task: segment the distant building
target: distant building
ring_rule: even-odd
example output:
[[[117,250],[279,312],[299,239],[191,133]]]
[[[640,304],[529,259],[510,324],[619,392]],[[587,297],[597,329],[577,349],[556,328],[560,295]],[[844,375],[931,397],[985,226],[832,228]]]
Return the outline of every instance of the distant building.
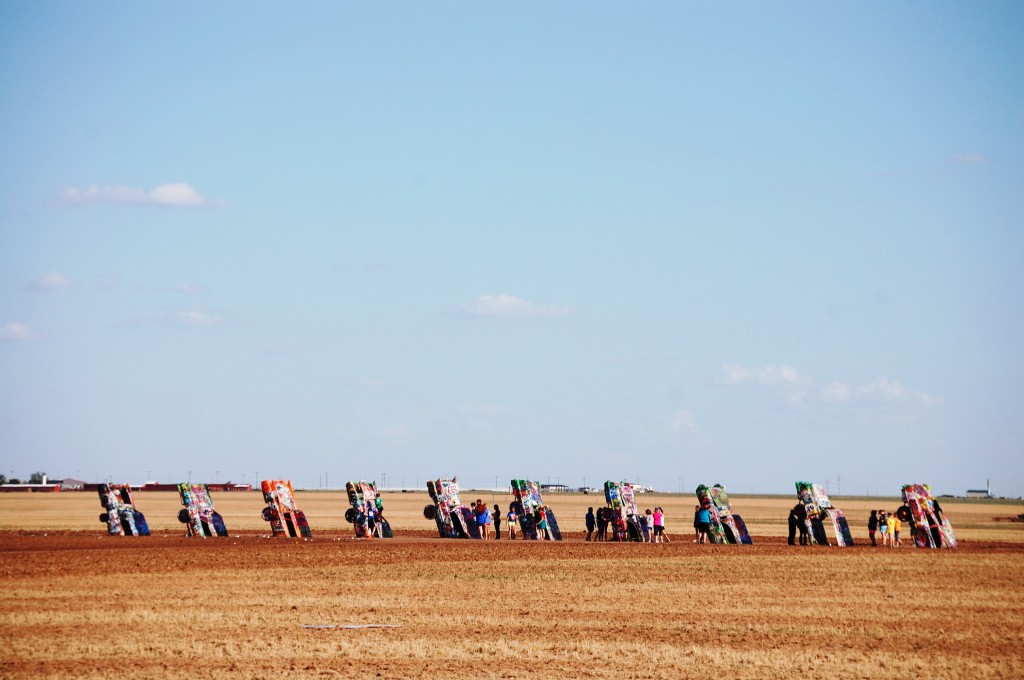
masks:
[[[238,484],[230,482],[207,484],[208,490],[212,492],[251,491],[254,485],[250,484]],[[142,491],[169,491],[178,492],[177,484],[163,484],[153,481],[148,481],[139,487],[132,486],[133,488]]]
[[[987,489],[970,489],[966,491],[966,498],[992,498],[990,480],[986,480],[987,484]]]
[[[66,479],[52,480],[52,483],[59,485],[62,491],[82,491],[86,489],[86,482],[77,479],[65,478]]]
[[[540,488],[544,492],[550,492],[557,493],[569,491],[567,485],[557,484],[542,484]]]
[[[0,485],[0,492],[8,493],[15,492],[57,492],[61,491],[61,487],[53,482],[44,484],[34,484],[30,483],[20,484],[6,484]]]

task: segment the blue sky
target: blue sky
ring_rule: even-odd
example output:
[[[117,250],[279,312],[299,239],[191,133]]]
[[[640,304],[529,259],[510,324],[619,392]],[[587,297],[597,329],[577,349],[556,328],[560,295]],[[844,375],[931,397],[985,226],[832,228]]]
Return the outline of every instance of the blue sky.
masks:
[[[946,494],[991,484],[1000,496],[1024,494],[1023,346],[1024,172],[1024,12],[1019,3],[733,3],[726,7],[685,3],[476,4],[4,2],[0,12],[0,472],[119,480],[244,480],[282,476],[309,487],[367,477],[408,486],[450,474],[478,487],[520,476],[579,484],[626,478],[671,491],[719,481],[734,491],[791,492],[796,479],[828,483],[832,492],[896,494],[902,482],[921,481]]]

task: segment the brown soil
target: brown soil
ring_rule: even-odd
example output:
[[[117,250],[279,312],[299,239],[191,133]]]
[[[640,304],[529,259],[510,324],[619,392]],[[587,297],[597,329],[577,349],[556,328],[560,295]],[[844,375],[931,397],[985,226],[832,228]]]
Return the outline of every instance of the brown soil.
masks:
[[[423,677],[770,677],[791,676],[843,678],[939,677],[1024,678],[1024,542],[964,540],[956,552],[858,547],[850,549],[788,547],[780,536],[761,537],[754,546],[699,546],[680,536],[670,545],[587,543],[576,538],[560,543],[439,540],[427,529],[410,529],[394,540],[353,541],[345,531],[322,532],[312,541],[267,538],[247,530],[225,539],[188,539],[167,530],[145,538],[111,538],[94,531],[0,532],[0,677]],[[391,624],[394,628],[341,628],[349,624]]]

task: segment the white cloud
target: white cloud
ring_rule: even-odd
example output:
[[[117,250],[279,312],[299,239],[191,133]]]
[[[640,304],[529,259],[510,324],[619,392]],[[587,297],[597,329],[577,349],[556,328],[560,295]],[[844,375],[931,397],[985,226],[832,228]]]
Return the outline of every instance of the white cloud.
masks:
[[[24,290],[32,292],[43,292],[73,287],[74,283],[70,278],[58,272],[49,272],[25,285]]]
[[[762,368],[752,369],[736,364],[724,364],[716,382],[729,385],[757,384],[764,385],[785,385],[798,386],[810,384],[810,379],[801,375],[797,369],[791,366],[785,365],[777,367],[773,365],[769,365]]]
[[[38,338],[37,334],[31,329],[29,325],[23,322],[13,321],[0,326],[0,340],[16,342],[19,341],[31,341]]]
[[[220,314],[198,307],[160,311],[151,315],[132,319],[127,325],[137,327],[172,326],[190,328],[205,328],[223,325],[228,321]]]
[[[207,327],[221,324],[223,320],[221,317],[199,309],[189,309],[187,310],[179,310],[172,315],[171,320],[175,325],[191,327]]]
[[[666,424],[667,429],[672,432],[679,432],[684,430],[695,431],[695,426],[694,415],[691,410],[683,409],[678,411],[667,419]]]
[[[725,364],[716,379],[718,383],[728,385],[758,385],[770,387],[791,403],[798,406],[806,406],[816,402],[837,405],[899,404],[926,408],[941,403],[940,399],[923,392],[908,388],[900,382],[882,375],[866,385],[855,386],[839,381],[832,381],[821,387],[814,386],[814,382],[791,366],[776,367],[772,365],[753,370],[737,364]]]
[[[218,206],[223,202],[209,200],[187,183],[169,183],[157,186],[148,191],[142,189],[123,186],[108,186],[94,185],[85,189],[74,187],[64,188],[59,198],[62,203],[74,205],[105,204],[148,206],[186,207],[186,208]]]
[[[519,298],[513,295],[503,294],[496,295],[486,294],[479,296],[476,300],[463,304],[456,310],[460,314],[469,316],[486,317],[552,317],[567,316],[576,312],[572,308],[563,306],[539,304]]]
[[[925,406],[931,406],[942,401],[925,393],[907,388],[900,382],[891,380],[885,376],[881,376],[869,384],[856,388],[855,395],[860,398],[867,400],[876,400],[894,402],[916,403]]]
[[[847,384],[839,382],[833,382],[821,389],[820,395],[823,400],[829,402],[846,402],[851,398],[852,392],[851,388]]]

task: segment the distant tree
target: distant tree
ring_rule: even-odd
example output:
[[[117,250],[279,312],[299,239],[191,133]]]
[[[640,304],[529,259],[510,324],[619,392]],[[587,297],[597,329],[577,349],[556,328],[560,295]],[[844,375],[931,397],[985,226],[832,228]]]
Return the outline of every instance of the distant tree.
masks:
[[[31,474],[30,478],[29,483],[34,484],[42,484],[43,480],[46,475],[45,472],[36,471]]]
[[[1,474],[0,475],[0,485],[6,484],[7,483],[7,479],[5,475]]]
[[[20,484],[22,483],[20,479],[18,478],[11,478],[9,481],[10,484]]]

